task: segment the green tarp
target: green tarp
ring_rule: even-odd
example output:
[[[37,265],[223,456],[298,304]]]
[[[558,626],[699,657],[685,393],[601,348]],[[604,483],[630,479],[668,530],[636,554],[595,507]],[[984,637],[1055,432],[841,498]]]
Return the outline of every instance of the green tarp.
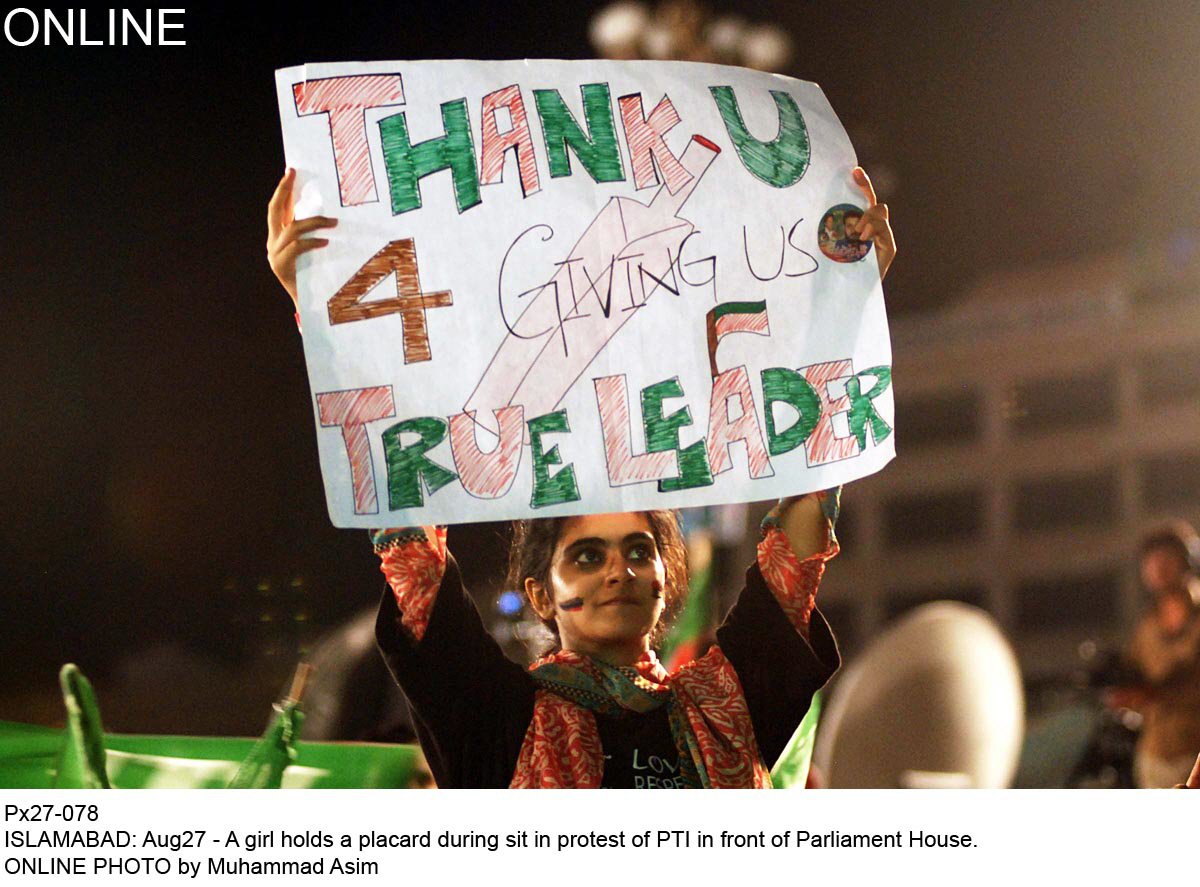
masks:
[[[147,735],[106,735],[105,740],[108,778],[114,788],[225,788],[259,741],[251,738],[200,737]],[[408,787],[416,772],[419,753],[415,746],[301,742],[296,745],[296,760],[282,772],[282,788],[363,788]],[[64,730],[0,721],[0,788],[83,788],[87,786],[58,779],[58,764],[64,739]]]
[[[420,752],[415,746],[351,743],[307,743],[296,741],[300,718],[295,702],[282,703],[261,739],[242,738],[104,734],[94,697],[85,677],[72,666],[65,666],[61,678],[68,725],[61,729],[0,721],[0,789],[89,788],[206,788],[244,787],[325,788],[405,788],[419,777]]]

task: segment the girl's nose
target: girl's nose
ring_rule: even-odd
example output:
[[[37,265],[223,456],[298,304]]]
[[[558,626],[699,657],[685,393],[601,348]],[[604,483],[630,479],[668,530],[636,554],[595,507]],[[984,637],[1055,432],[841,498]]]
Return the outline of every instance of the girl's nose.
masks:
[[[626,581],[631,578],[636,578],[636,574],[631,565],[620,560],[616,560],[609,572],[607,579],[608,584],[617,584]]]

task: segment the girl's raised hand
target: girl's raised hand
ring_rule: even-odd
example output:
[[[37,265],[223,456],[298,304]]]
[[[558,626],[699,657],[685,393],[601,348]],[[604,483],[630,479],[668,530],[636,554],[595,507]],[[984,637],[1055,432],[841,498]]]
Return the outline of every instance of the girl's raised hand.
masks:
[[[896,247],[892,229],[889,222],[888,205],[879,203],[869,177],[861,167],[854,167],[852,174],[855,182],[864,193],[868,206],[862,217],[855,227],[859,241],[872,241],[875,247],[881,280],[885,277],[896,254]]]
[[[297,221],[293,218],[295,169],[289,168],[282,177],[269,202],[267,217],[268,229],[267,248],[268,260],[272,270],[290,296],[298,311],[298,297],[296,283],[296,267],[298,257],[303,253],[326,246],[329,242],[327,238],[303,237],[313,231],[336,226],[337,220],[331,217],[315,216]]]

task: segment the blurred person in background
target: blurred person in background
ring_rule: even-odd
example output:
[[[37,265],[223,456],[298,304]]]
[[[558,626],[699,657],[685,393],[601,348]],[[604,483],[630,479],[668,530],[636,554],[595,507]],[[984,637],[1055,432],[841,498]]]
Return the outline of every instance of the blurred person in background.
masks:
[[[1135,758],[1135,781],[1140,788],[1170,787],[1185,782],[1197,760],[1196,751],[1200,746],[1200,577],[1196,576],[1200,557],[1200,539],[1190,525],[1180,521],[1146,534],[1139,547],[1140,579],[1153,600],[1137,626],[1126,654],[1127,662],[1140,678],[1140,683],[1116,689],[1112,695],[1113,704],[1141,711],[1144,720]]]

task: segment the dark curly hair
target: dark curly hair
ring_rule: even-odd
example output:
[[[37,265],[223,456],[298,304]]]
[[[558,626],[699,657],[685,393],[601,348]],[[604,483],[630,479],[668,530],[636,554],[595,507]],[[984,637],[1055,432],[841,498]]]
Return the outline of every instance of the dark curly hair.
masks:
[[[642,511],[650,526],[665,571],[664,610],[650,636],[651,647],[658,649],[671,623],[682,607],[687,595],[688,573],[686,548],[676,512],[668,510]],[[525,580],[531,578],[549,588],[549,576],[554,551],[568,516],[514,521],[506,586],[524,595]],[[542,619],[543,623],[558,637],[557,627],[553,620]]]

